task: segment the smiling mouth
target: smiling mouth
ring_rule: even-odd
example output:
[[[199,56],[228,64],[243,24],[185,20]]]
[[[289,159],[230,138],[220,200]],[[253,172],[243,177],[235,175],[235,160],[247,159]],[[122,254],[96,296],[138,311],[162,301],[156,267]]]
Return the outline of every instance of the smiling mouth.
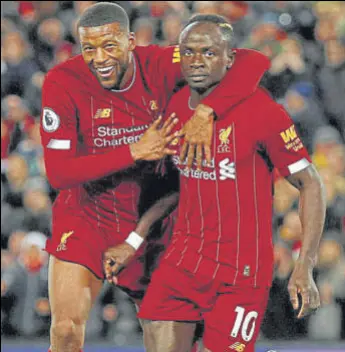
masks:
[[[99,76],[103,78],[109,78],[113,73],[115,69],[115,66],[107,66],[109,67],[99,68],[95,68],[96,71]]]

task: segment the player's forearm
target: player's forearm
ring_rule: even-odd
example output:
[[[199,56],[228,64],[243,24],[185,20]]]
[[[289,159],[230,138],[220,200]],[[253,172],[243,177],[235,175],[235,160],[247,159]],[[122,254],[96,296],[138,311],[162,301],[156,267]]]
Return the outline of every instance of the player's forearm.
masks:
[[[309,176],[299,180],[298,187],[300,191],[300,216],[301,220],[303,237],[302,240],[302,245],[299,257],[299,262],[309,262],[312,267],[316,264],[319,245],[323,230],[326,210],[326,199],[324,187],[322,182],[314,167],[309,168]]]
[[[300,260],[311,260],[313,264],[316,264],[318,248],[319,248],[319,244],[322,234],[324,225],[326,208],[326,201],[323,186],[320,180],[315,179],[312,183],[304,187],[301,191],[301,205],[300,214],[303,232],[302,246],[300,254]]]
[[[269,58],[258,51],[246,49],[238,49],[235,58],[234,65],[230,68],[225,76],[212,92],[202,99],[202,103],[210,108],[214,110],[214,116],[218,119],[222,118],[226,112],[233,108],[234,104],[238,103],[240,98],[246,98],[256,90],[261,79],[265,72],[270,66]],[[247,84],[238,86],[233,90],[234,82],[240,82],[244,80]]]
[[[61,151],[54,151],[50,150],[47,155],[45,161],[47,176],[52,187],[56,189],[66,189],[78,186],[78,185],[103,178],[113,173],[118,172],[129,167],[135,163],[130,150],[129,146],[123,146],[107,153],[83,156],[69,157],[61,157]]]
[[[164,197],[159,200],[152,206],[148,209],[140,219],[135,230],[135,232],[139,235],[144,239],[148,236],[151,228],[156,222],[164,218],[170,214],[176,207],[178,203],[179,195],[176,191],[173,193],[168,195]]]

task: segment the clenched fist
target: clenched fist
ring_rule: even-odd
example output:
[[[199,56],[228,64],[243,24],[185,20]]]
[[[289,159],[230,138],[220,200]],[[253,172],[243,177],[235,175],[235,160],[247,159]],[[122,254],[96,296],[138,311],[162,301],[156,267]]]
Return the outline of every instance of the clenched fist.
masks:
[[[312,267],[308,263],[301,261],[297,261],[294,269],[289,281],[288,290],[290,295],[290,299],[293,306],[294,310],[298,312],[297,318],[301,318],[313,312],[320,307],[320,299],[318,290],[314,281],[312,271]],[[298,294],[301,298],[301,303],[299,304]]]
[[[133,247],[126,242],[123,243],[118,245],[114,247],[109,248],[104,254],[104,262],[103,260],[104,271],[106,276],[106,280],[110,283],[117,284],[117,280],[116,276],[121,268],[125,267],[132,259],[137,251]]]

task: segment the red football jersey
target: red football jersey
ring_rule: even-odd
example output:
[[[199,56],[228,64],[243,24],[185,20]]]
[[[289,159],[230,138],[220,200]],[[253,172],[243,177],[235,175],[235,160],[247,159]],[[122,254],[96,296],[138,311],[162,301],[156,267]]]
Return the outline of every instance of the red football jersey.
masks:
[[[138,217],[137,206],[141,182],[145,177],[145,173],[153,171],[152,163],[134,163],[128,145],[137,141],[160,112],[161,108],[181,76],[179,63],[176,59],[176,47],[162,48],[155,46],[136,48],[133,55],[135,67],[133,78],[128,87],[122,90],[107,90],[102,88],[100,84],[84,62],[81,54],[54,68],[48,74],[43,86],[41,132],[48,178],[53,187],[61,190],[54,205],[54,211],[67,212],[83,217],[98,227],[110,228],[125,237],[134,228]]]
[[[42,95],[42,114],[41,133],[48,179],[53,187],[60,190],[53,209],[59,220],[63,222],[63,214],[69,213],[91,222],[94,228],[106,228],[123,237],[135,228],[138,217],[138,201],[141,185],[145,181],[147,173],[153,172],[153,163],[134,163],[128,145],[137,141],[157,115],[163,110],[176,84],[181,78],[180,59],[178,47],[161,48],[157,46],[136,47],[134,52],[135,72],[133,79],[127,88],[119,91],[104,90],[79,55],[55,67],[48,73],[44,83]],[[203,102],[213,107],[219,116],[224,112],[223,103],[230,100],[227,83],[240,76],[241,68],[247,67],[251,70],[251,63],[256,59],[256,66],[268,66],[268,59],[258,52],[243,49],[238,54],[236,67],[240,70],[232,69],[226,76],[223,84]]]
[[[282,175],[286,176],[302,170],[310,164],[310,159],[296,132],[292,121],[283,108],[272,100],[264,90],[259,87],[253,95],[248,88],[249,96],[244,100],[239,95],[237,103],[234,99],[229,105],[230,109],[215,122],[212,148],[213,158],[211,166],[204,166],[201,171],[196,170],[195,164],[189,171],[182,165],[178,156],[172,158],[180,173],[180,199],[173,237],[163,260],[180,267],[192,273],[219,279],[230,285],[269,286],[271,282],[273,268],[272,229],[273,167],[277,168]],[[186,87],[172,97],[166,115],[175,112],[182,123],[188,120],[193,113],[190,104],[190,89]],[[234,82],[229,87],[229,93],[246,84],[247,80],[244,76],[241,82]]]

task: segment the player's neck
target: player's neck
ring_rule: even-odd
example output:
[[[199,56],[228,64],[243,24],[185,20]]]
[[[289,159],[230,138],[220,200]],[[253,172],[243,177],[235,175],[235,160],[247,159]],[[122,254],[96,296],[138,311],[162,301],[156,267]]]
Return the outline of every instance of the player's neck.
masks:
[[[121,81],[119,88],[121,90],[125,89],[131,84],[135,70],[134,68],[135,64],[134,63],[134,59],[133,55],[131,55],[130,64],[129,62],[128,68],[125,73]]]
[[[191,94],[190,95],[189,104],[191,109],[195,109],[205,97],[207,97],[218,85],[218,83],[214,85],[205,90],[198,90],[190,89]]]

